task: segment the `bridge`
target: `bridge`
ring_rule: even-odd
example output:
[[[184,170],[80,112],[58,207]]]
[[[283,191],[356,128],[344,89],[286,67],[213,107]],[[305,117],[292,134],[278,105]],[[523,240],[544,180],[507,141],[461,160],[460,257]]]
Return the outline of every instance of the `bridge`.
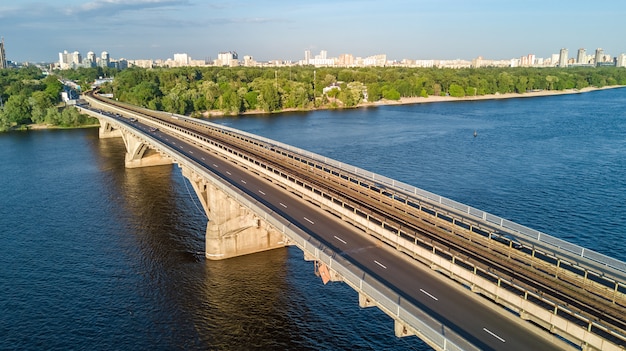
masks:
[[[626,346],[626,263],[603,255],[479,210],[370,172],[262,137],[184,116],[145,110],[115,102],[92,94],[84,96],[90,105],[78,106],[81,111],[100,120],[100,138],[122,137],[126,146],[126,164],[128,168],[170,164],[177,164],[192,185],[209,219],[206,231],[206,257],[213,261],[293,245],[304,251],[304,259],[314,261],[316,272],[324,281],[342,281],[358,292],[360,307],[378,307],[393,319],[395,336],[415,335],[437,350],[623,350]]]

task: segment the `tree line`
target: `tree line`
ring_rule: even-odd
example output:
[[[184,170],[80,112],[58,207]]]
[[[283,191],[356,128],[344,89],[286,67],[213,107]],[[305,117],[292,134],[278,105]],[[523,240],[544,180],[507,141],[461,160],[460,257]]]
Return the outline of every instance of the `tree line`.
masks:
[[[57,77],[77,81],[86,91],[95,79],[102,77],[115,77],[112,83],[106,83],[101,88],[102,92],[113,94],[118,100],[152,109],[200,117],[212,112],[235,115],[247,112],[267,113],[294,110],[311,110],[319,108],[351,108],[365,102],[375,102],[382,99],[398,100],[404,97],[422,97],[447,95],[457,97],[512,93],[524,93],[528,91],[578,89],[611,85],[626,85],[626,69],[613,67],[535,68],[497,68],[451,69],[391,67],[345,68],[327,67],[319,68],[303,66],[275,68],[243,67],[191,67],[147,69],[137,68],[122,70],[96,67],[57,71],[47,76],[35,65],[22,68],[0,70],[0,131],[35,123],[71,127],[96,122],[72,108],[64,108],[59,99],[63,88]]]
[[[97,121],[80,114],[75,108],[65,108],[61,103],[61,93],[63,89],[63,85],[55,75],[45,75],[42,70],[34,66],[28,66],[18,69],[0,69],[0,132],[12,129],[19,129],[31,124],[44,124],[65,127],[72,127],[97,123]]]
[[[354,107],[366,101],[373,102],[383,99],[398,100],[403,97],[422,97],[448,95],[455,97],[473,96],[490,94],[523,93],[528,91],[578,89],[611,85],[626,85],[626,69],[612,67],[596,68],[585,67],[571,68],[492,68],[458,69],[386,67],[352,68],[318,68],[301,66],[277,68],[230,67],[192,67],[147,69],[133,68],[118,72],[112,84],[103,86],[103,91],[114,94],[118,100],[152,109],[187,115],[199,116],[208,111],[219,111],[225,114],[238,114],[246,112],[275,112],[293,110],[309,110],[319,108],[345,108]]]

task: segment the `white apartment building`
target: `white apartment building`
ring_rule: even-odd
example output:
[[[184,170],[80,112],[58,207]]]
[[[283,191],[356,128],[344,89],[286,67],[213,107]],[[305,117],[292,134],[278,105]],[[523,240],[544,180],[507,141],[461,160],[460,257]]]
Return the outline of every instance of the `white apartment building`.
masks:
[[[190,64],[191,59],[189,55],[185,53],[175,53],[174,56],[174,61],[177,66],[186,66]]]
[[[238,66],[238,56],[237,52],[233,51],[228,51],[230,52],[221,52],[218,54],[218,58],[214,61],[214,65],[217,66],[227,66],[231,67]]]
[[[622,53],[623,54],[618,55],[616,65],[618,67],[626,67],[626,54]]]

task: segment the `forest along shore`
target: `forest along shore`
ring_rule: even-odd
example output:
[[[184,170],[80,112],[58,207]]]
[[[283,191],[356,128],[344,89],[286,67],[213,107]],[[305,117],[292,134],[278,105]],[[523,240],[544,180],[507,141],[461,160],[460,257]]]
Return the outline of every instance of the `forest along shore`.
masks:
[[[491,94],[461,97],[443,96],[413,97],[402,97],[398,100],[381,100],[373,102],[363,102],[352,108],[372,107],[375,106],[417,104],[428,103],[469,101],[524,98],[540,97],[571,94],[577,94],[600,90],[622,88],[626,87],[626,85],[611,85],[613,86],[595,87],[588,87],[581,89],[549,90],[544,90],[532,91],[524,93],[517,93]],[[320,107],[304,110],[300,109],[288,108],[273,112],[266,112],[262,110],[250,110],[239,114],[241,115],[258,115],[277,114],[300,111],[304,112],[333,109],[329,107]],[[217,118],[225,116],[224,112],[219,110],[211,110],[203,114],[203,118]]]
[[[444,96],[412,97],[402,97],[399,101],[389,100],[385,100],[369,103],[363,103],[358,106],[396,105],[441,102],[470,101],[479,100],[511,99],[509,98],[526,98],[548,96],[583,93],[592,91],[609,89],[622,88],[626,87],[623,85],[615,85],[613,86],[605,86],[600,88],[588,87],[581,89],[549,90],[532,91],[524,93],[486,94],[488,95],[458,97]]]

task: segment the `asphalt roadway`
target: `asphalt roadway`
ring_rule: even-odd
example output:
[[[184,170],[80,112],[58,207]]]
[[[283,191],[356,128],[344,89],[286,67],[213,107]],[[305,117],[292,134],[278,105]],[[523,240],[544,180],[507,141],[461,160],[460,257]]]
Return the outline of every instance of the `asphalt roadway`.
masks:
[[[541,335],[530,329],[537,328],[499,307],[490,308],[480,301],[482,298],[417,262],[410,262],[406,256],[371,238],[337,218],[238,166],[233,163],[159,130],[151,132],[149,127],[138,122],[130,122],[126,118],[114,117],[143,131],[180,152],[273,210],[332,249],[335,253],[342,256],[426,312],[482,350],[539,351],[560,349],[563,345],[552,344],[548,335]]]

